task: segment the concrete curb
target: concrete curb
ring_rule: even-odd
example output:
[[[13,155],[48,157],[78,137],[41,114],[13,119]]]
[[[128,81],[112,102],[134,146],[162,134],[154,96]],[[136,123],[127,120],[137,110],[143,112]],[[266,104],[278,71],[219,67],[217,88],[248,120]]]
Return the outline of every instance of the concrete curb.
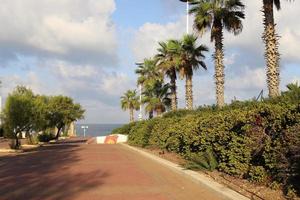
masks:
[[[188,170],[178,165],[154,155],[136,148],[128,145],[126,144],[120,144],[145,156],[171,169],[172,170],[189,178],[195,182],[204,185],[208,187],[214,191],[232,200],[251,200],[235,191],[230,189],[219,183],[218,183],[211,178],[191,170]]]
[[[20,153],[24,152],[22,149],[18,150],[12,149],[0,149],[0,153]]]

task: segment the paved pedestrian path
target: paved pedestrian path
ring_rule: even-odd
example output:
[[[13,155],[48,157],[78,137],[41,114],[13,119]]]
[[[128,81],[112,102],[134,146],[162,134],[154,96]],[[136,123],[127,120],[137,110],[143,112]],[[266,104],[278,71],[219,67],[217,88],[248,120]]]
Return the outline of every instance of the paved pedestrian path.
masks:
[[[79,200],[185,200],[211,200],[224,199],[210,189],[193,182],[189,179],[184,177],[153,161],[121,145],[102,145],[78,143],[70,144],[50,145],[31,152],[14,156],[2,156],[0,153],[0,200],[28,200],[32,199],[41,200],[54,199]]]

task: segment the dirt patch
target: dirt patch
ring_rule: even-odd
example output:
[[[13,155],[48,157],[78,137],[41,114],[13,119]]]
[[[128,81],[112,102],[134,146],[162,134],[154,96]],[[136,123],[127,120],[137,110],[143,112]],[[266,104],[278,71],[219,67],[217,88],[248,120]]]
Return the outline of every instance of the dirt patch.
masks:
[[[264,185],[259,185],[252,183],[247,180],[234,177],[228,175],[224,173],[216,171],[211,172],[209,171],[198,171],[198,173],[204,174],[212,178],[217,182],[227,186],[229,188],[236,191],[241,194],[251,199],[256,200],[286,200],[285,196],[281,190],[274,190]],[[142,148],[136,147],[139,149],[155,155],[172,162],[177,164],[183,166],[188,162],[177,154],[172,152],[164,151],[157,148],[152,147],[146,148]],[[295,199],[299,200],[300,198]]]

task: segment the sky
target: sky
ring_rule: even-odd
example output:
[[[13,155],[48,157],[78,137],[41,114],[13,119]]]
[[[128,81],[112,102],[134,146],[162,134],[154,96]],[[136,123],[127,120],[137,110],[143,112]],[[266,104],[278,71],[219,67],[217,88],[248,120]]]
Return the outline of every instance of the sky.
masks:
[[[170,39],[180,39],[186,30],[185,4],[176,0],[142,0],[112,0],[2,0],[0,10],[0,23],[2,27],[0,31],[0,79],[2,83],[0,93],[4,100],[11,91],[18,85],[23,85],[30,88],[37,94],[55,95],[69,95],[86,109],[85,119],[80,123],[126,123],[129,119],[129,113],[120,109],[120,97],[127,89],[136,89],[135,63],[153,56],[156,52],[158,42]],[[225,97],[227,104],[233,99],[245,100],[257,96],[262,89],[267,97],[264,54],[264,46],[261,37],[263,31],[261,7],[262,1],[256,1],[242,0],[246,6],[243,32],[237,36],[228,33],[224,34],[225,54]],[[281,69],[281,87],[283,91],[288,83],[300,81],[300,25],[297,20],[300,15],[300,1],[290,3],[282,0],[282,10],[275,13],[278,33],[280,37]],[[214,68],[212,57],[213,45],[209,39],[209,34],[205,34],[199,38],[199,44],[206,44],[210,50],[206,55],[207,71],[199,69],[195,74],[193,85],[195,106],[215,103]],[[178,80],[179,106],[184,108],[184,80]],[[192,25],[192,17],[190,30],[197,34]]]

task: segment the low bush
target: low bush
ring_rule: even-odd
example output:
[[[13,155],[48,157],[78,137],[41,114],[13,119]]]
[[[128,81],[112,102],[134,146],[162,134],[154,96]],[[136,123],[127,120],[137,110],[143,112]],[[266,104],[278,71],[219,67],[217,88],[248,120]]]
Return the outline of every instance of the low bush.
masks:
[[[222,109],[218,109],[214,107],[204,107],[194,111],[187,111],[181,110],[177,112],[171,112],[166,114],[161,118],[140,122],[138,122],[131,127],[129,134],[129,143],[144,147],[148,145],[154,146],[180,154],[190,162],[188,168],[198,168],[210,170],[216,169],[231,175],[243,178],[247,178],[254,182],[277,182],[285,187],[291,184],[296,191],[300,191],[298,180],[300,180],[300,108],[298,105],[279,101],[277,103],[265,101],[267,102],[245,102],[247,103],[237,102]],[[208,158],[208,151],[213,152],[213,157]],[[211,159],[215,158],[215,162]]]
[[[54,139],[55,139],[55,135],[51,132],[50,131],[46,131],[40,134],[38,134],[37,138],[39,142],[48,142]]]

